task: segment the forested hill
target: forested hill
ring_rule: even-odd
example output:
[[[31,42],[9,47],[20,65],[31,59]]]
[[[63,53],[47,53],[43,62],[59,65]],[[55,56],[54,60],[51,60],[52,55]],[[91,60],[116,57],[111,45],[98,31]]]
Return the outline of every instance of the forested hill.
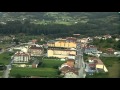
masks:
[[[74,33],[81,33],[79,34],[94,36],[92,35],[110,34],[114,34],[119,33],[119,28],[120,18],[117,12],[0,12],[0,34],[14,34],[23,33],[31,35],[38,35],[42,34],[56,36],[60,37],[61,36],[68,36],[73,34]]]

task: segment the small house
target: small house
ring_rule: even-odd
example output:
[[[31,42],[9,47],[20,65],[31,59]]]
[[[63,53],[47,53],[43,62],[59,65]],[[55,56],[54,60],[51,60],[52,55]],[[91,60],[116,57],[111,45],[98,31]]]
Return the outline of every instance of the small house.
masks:
[[[32,68],[37,68],[39,63],[39,60],[34,60],[32,64]]]
[[[28,50],[28,51],[31,55],[32,56],[41,56],[42,55],[44,51],[43,47],[35,45],[31,45]]]
[[[31,54],[27,53],[21,51],[17,51],[13,56],[13,63],[28,63],[30,59],[30,55]]]
[[[98,52],[97,47],[94,46],[94,45],[91,45],[87,46],[83,48],[84,52],[84,53],[88,54],[89,53],[93,53]]]

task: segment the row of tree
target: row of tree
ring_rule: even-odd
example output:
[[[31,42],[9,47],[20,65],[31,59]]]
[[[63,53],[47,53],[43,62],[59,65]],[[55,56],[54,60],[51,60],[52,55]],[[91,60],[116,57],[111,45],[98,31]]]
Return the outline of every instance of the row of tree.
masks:
[[[116,50],[120,50],[120,39],[119,41],[115,41],[115,39],[111,38],[106,40],[100,39],[101,40],[97,39],[94,39],[92,43],[91,44],[95,45],[99,48],[97,49],[103,49],[104,48],[105,49],[110,48],[114,48]]]

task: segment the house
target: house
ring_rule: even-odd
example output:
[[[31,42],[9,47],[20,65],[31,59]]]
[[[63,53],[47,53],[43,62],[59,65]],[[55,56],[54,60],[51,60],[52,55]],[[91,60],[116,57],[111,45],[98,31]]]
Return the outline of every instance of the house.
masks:
[[[65,60],[67,61],[66,64],[71,67],[74,67],[75,61],[74,59],[67,59],[69,60]]]
[[[25,64],[13,64],[14,66],[19,67],[27,67],[27,65]]]
[[[87,74],[92,75],[93,75],[94,72],[96,72],[96,65],[93,60],[89,59],[88,58],[88,63],[84,64],[86,65],[86,69],[85,70]]]
[[[48,47],[48,45],[47,44],[43,44],[43,47],[47,49]]]
[[[74,59],[74,61],[76,56],[72,54],[69,54],[68,59]]]
[[[114,54],[115,50],[112,48],[108,48],[106,49],[107,53],[112,54]]]
[[[68,42],[76,42],[78,40],[74,37],[67,37],[66,40]]]
[[[97,47],[93,45],[88,45],[90,46],[87,46],[83,48],[84,52],[84,53],[88,54],[89,53],[93,53],[98,52]]]
[[[30,41],[33,43],[34,45],[37,41],[37,39],[34,39]]]
[[[39,60],[34,60],[32,64],[32,68],[37,68],[39,63]]]
[[[108,34],[106,35],[105,35],[101,38],[105,40],[111,38],[112,38],[112,36]]]
[[[114,52],[115,55],[120,55],[120,51],[116,51],[118,52]]]
[[[100,59],[96,57],[89,57],[88,60],[92,60],[93,61],[92,65],[93,64],[94,67],[96,68],[97,72],[102,72],[100,71],[108,72],[107,68],[106,67]],[[91,64],[91,63],[88,63],[90,64]],[[89,65],[91,66],[93,66],[91,65]]]
[[[83,38],[79,41],[82,43],[88,43],[88,38]]]
[[[79,76],[73,72],[67,72],[66,74],[65,72],[64,78],[79,78]]]
[[[31,55],[32,56],[41,56],[42,55],[44,51],[43,47],[42,47],[38,45],[31,45],[28,50],[28,51]]]
[[[11,40],[13,39],[9,36],[3,36],[2,39],[5,40]]]
[[[36,44],[37,40],[38,39],[34,39],[32,40],[31,40],[27,43],[30,44]]]
[[[47,53],[48,58],[49,57],[53,57],[64,58],[68,58],[70,54],[74,55],[75,57],[76,53],[76,50],[67,49],[63,48],[48,48]]]
[[[87,38],[89,42],[94,40],[92,39],[94,38],[89,37]]]
[[[66,67],[66,66],[71,68],[74,67],[75,63],[75,60],[73,59],[68,59],[67,58],[66,63],[62,64],[61,67],[58,68],[61,69],[64,67]]]
[[[102,39],[102,37],[98,36],[93,37],[96,39]]]
[[[16,52],[13,56],[13,63],[28,63],[30,59],[30,55],[31,54],[27,53],[21,51]]]
[[[26,52],[28,52],[28,48],[23,46],[18,46],[20,47],[13,47],[13,50],[21,51]]]
[[[81,43],[81,48],[83,48],[87,46],[87,43]]]
[[[120,38],[115,38],[115,41],[119,41],[120,39]]]
[[[65,65],[66,66],[62,66],[59,70],[61,71],[61,75],[64,75],[69,72],[73,72],[74,74],[78,75],[78,69],[76,69],[76,68]]]
[[[74,66],[75,64],[75,60],[73,59],[69,59],[65,61],[67,62],[63,64],[62,63],[61,67],[59,67],[60,72],[61,70],[61,75],[64,75],[64,78],[77,78],[78,76],[78,68],[77,70]]]

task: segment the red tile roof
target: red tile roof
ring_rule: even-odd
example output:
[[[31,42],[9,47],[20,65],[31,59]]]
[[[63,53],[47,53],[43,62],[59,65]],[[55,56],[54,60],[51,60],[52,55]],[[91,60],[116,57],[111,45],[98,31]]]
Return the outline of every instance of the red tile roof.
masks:
[[[103,64],[103,63],[99,58],[95,57],[88,57],[88,60],[94,60],[95,64]]]
[[[78,70],[77,69],[73,67],[71,68],[67,66],[63,67],[60,71],[64,74],[68,72],[72,72],[76,74],[77,76],[78,74]]]
[[[77,39],[73,37],[67,37],[66,40],[69,41],[76,42]]]
[[[97,65],[93,64],[89,64],[89,67],[95,67]]]
[[[16,56],[29,56],[31,54],[23,52],[22,52],[18,51],[20,52],[16,52],[15,55]]]
[[[33,45],[29,48],[32,49],[44,49],[41,47],[36,47],[36,45]]]

